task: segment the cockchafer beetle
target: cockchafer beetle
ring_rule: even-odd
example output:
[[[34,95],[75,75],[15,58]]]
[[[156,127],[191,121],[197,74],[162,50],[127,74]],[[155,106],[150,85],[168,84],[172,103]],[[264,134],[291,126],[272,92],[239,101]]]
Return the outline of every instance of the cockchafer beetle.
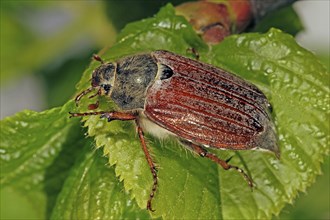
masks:
[[[148,132],[157,137],[175,136],[185,146],[203,157],[208,158],[221,166],[226,170],[234,169],[241,173],[250,186],[253,187],[253,181],[243,170],[236,166],[230,165],[227,160],[222,160],[212,153],[208,152],[206,148],[238,150],[262,149],[274,152],[277,157],[280,155],[274,126],[270,114],[271,107],[266,97],[257,87],[222,69],[166,51],[160,50],[149,53],[139,54],[125,57],[115,62],[105,62],[95,54],[93,58],[102,64],[92,72],[91,87],[77,95],[75,100],[77,104],[81,98],[93,90],[97,90],[96,94],[89,98],[100,95],[109,96],[121,111],[104,111],[80,113],[70,113],[72,118],[91,115],[100,115],[109,121],[116,120],[130,120],[135,121],[139,138],[153,177],[153,186],[147,204],[147,209],[153,211],[151,203],[157,187],[157,174],[155,166],[147,147],[143,132]],[[98,105],[92,104],[89,109],[94,110]]]

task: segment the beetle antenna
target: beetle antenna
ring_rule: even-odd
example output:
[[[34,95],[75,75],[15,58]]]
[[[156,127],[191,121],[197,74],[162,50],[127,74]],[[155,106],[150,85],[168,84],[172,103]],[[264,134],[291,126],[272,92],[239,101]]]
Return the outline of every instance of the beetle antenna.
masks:
[[[93,57],[93,59],[101,63],[102,64],[104,64],[104,62],[102,58],[96,54],[94,54]]]
[[[92,95],[89,97],[90,99],[95,97],[101,95],[101,88],[99,88],[97,92],[98,93],[96,93],[93,95]]]
[[[94,88],[95,87],[89,87],[89,88],[83,91],[76,96],[75,101],[77,107],[78,105],[78,104],[81,98],[92,91]]]

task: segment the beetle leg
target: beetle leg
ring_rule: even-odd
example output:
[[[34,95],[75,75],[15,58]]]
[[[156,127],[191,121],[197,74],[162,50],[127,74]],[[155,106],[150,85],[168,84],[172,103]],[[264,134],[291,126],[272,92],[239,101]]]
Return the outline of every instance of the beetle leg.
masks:
[[[120,121],[134,120],[136,119],[136,115],[133,113],[116,112],[106,112],[102,114],[101,114],[100,118],[107,118],[108,122],[109,122],[113,120],[122,120]]]
[[[94,104],[89,104],[88,107],[89,110],[94,110],[98,108],[99,106],[99,101],[98,101]]]
[[[147,209],[153,212],[156,211],[152,209],[151,202],[153,198],[158,185],[158,182],[157,171],[151,156],[147,148],[147,147],[144,136],[143,131],[140,125],[139,124],[138,120],[136,120],[137,130],[141,144],[143,150],[148,163],[153,177],[153,184],[149,198],[147,202]]]
[[[75,113],[69,112],[70,116],[70,118],[73,117],[79,117],[95,115],[102,115],[99,117],[103,118],[107,118],[109,122],[113,120],[119,120],[123,121],[130,120],[134,120],[136,119],[136,115],[134,113],[122,112],[109,112],[102,111],[98,112],[93,112]]]
[[[192,55],[194,55],[196,60],[199,60],[200,56],[198,52],[195,48],[191,47],[193,48],[188,48],[186,51],[190,53],[192,53]]]
[[[192,150],[198,154],[203,157],[209,158],[211,160],[215,162],[221,166],[226,170],[230,169],[234,169],[240,173],[247,182],[250,187],[253,188],[253,180],[240,168],[239,167],[228,164],[228,162],[231,158],[225,161],[226,160],[222,160],[216,156],[216,155],[209,152],[205,149],[200,146],[197,145],[190,142],[182,142],[185,144],[189,146]]]
[[[141,143],[142,149],[144,153],[151,171],[153,178],[153,184],[149,198],[147,202],[147,210],[154,211],[151,206],[151,202],[154,196],[158,183],[157,171],[153,161],[152,160],[151,156],[147,148],[146,142],[144,136],[143,131],[138,121],[137,116],[135,113],[125,112],[107,112],[101,111],[99,112],[95,112],[75,113],[69,112],[71,118],[72,117],[79,117],[95,115],[101,115],[101,118],[107,118],[108,122],[109,122],[113,120],[119,120],[123,121],[130,120],[135,120],[137,127],[137,132]]]
[[[232,156],[227,159],[224,161],[227,163],[234,157]]]
[[[91,87],[87,89],[78,94],[75,99],[76,106],[78,106],[78,104],[81,98],[92,91],[92,90],[95,88]]]

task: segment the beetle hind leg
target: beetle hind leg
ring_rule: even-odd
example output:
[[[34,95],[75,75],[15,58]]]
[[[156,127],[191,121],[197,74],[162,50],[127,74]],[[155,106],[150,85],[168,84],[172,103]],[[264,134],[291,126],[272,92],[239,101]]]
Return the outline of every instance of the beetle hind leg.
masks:
[[[223,160],[218,157],[214,154],[207,151],[207,150],[200,146],[190,142],[185,141],[181,141],[183,144],[187,146],[196,153],[202,157],[203,157],[207,158],[220,165],[224,170],[234,169],[241,174],[251,188],[253,188],[253,182],[252,178],[247,175],[242,169],[236,166],[234,166],[228,163],[230,161],[231,157],[229,159],[225,160]]]

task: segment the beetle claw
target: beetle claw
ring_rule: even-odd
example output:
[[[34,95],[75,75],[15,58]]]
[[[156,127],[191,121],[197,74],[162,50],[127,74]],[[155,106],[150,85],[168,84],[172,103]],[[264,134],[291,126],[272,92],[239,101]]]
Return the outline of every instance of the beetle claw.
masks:
[[[103,119],[101,118],[106,118],[108,122],[110,122],[114,120],[111,113],[103,113],[105,114],[101,114],[100,118]]]
[[[155,211],[153,208],[152,210],[151,201],[148,201],[147,206],[147,210],[152,211],[150,212],[155,212]]]
[[[231,157],[230,157],[226,160],[225,160],[227,164],[233,157],[232,155]]]

